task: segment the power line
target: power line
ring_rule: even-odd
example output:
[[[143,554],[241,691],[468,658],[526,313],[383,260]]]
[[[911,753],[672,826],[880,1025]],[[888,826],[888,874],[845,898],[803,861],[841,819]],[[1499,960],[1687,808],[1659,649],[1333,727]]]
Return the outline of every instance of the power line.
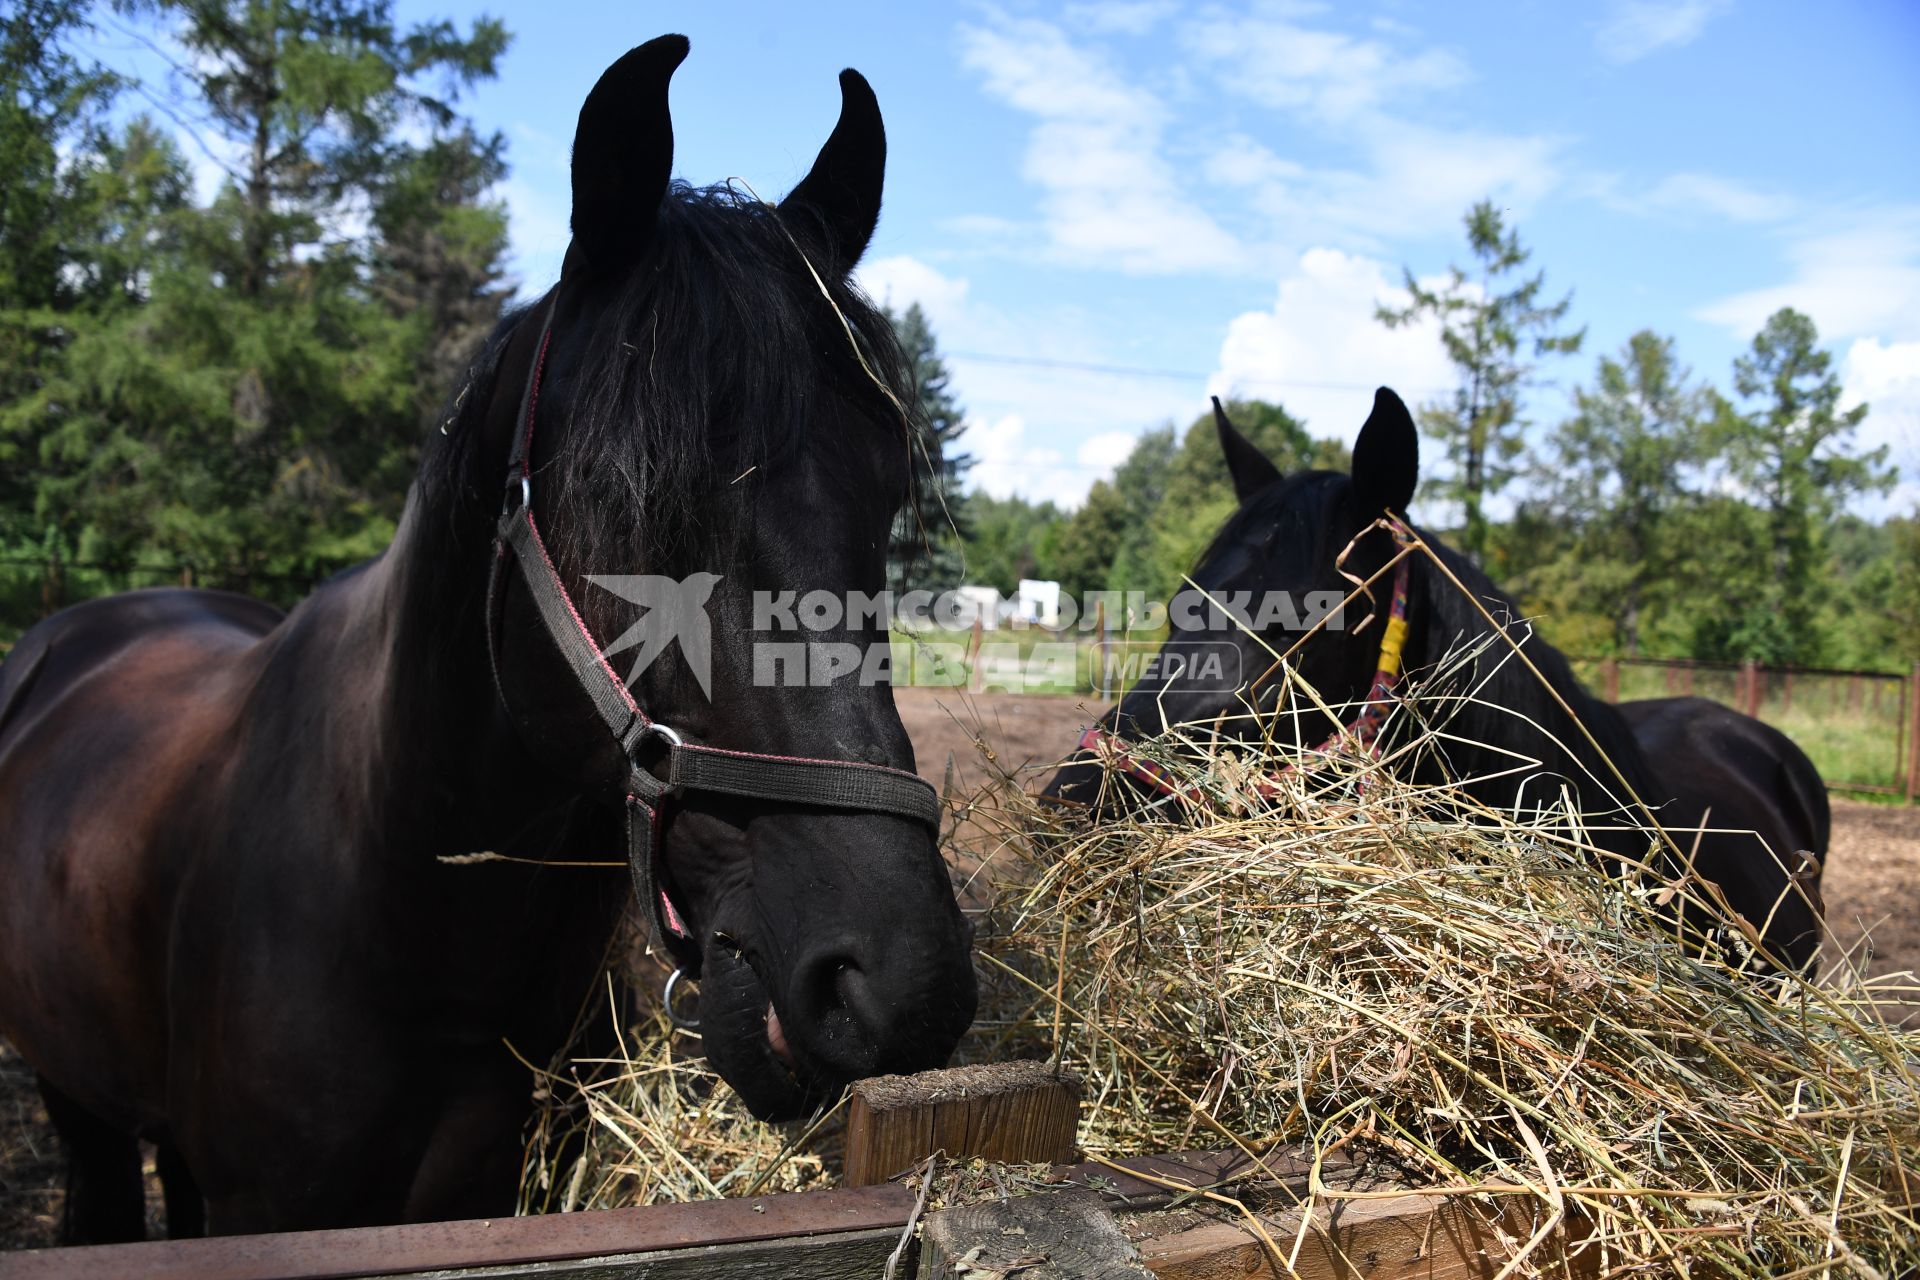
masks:
[[[1212,377],[1214,373],[1111,364],[1050,358],[961,351],[950,351],[943,354],[952,359],[1013,366],[1041,368],[1177,381],[1204,381]],[[1355,383],[1267,377],[1236,377],[1235,383],[1317,390],[1349,391],[1371,393],[1380,383]],[[1421,394],[1444,394],[1450,388],[1417,387],[1408,389]]]

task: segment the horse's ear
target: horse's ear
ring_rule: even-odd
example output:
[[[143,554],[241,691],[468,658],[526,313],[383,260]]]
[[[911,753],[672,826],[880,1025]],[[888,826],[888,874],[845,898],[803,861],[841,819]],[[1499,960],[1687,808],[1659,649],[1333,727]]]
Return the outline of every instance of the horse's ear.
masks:
[[[1401,398],[1386,386],[1378,388],[1373,409],[1361,431],[1352,452],[1352,483],[1362,514],[1370,519],[1389,509],[1404,516],[1418,484],[1418,433],[1411,415]]]
[[[842,273],[850,272],[867,248],[879,218],[886,156],[885,134],[877,100],[866,79],[850,67],[839,74],[843,106],[837,123],[807,176],[781,202],[780,211],[785,214],[804,209],[821,219],[830,238],[836,266]]]
[[[670,180],[673,155],[673,134],[667,92],[672,74],[690,50],[686,36],[675,34],[656,38],[627,52],[602,75],[581,108],[572,153],[572,242],[567,266],[600,275],[624,269],[647,245]]]
[[[1243,503],[1254,494],[1280,479],[1280,471],[1262,452],[1239,432],[1226,413],[1219,399],[1216,395],[1212,400],[1216,428],[1237,498]]]

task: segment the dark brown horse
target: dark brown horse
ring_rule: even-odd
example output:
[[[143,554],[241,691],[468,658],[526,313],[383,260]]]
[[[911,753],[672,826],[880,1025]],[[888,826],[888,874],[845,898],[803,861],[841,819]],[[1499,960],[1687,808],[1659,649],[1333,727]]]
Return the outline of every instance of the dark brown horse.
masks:
[[[1513,602],[1471,564],[1428,534],[1440,562],[1515,639],[1581,724],[1517,661],[1469,596],[1418,551],[1374,588],[1380,613],[1403,583],[1404,644],[1393,672],[1383,660],[1381,619],[1363,633],[1332,627],[1300,647],[1294,668],[1329,704],[1361,708],[1350,729],[1357,737],[1391,730],[1396,673],[1433,667],[1450,651],[1484,644],[1459,679],[1474,695],[1450,713],[1444,752],[1420,755],[1413,772],[1420,783],[1455,783],[1493,810],[1508,811],[1574,798],[1602,851],[1623,859],[1647,859],[1649,847],[1636,797],[1650,806],[1692,863],[1763,936],[1771,957],[1789,968],[1809,966],[1820,941],[1819,871],[1830,833],[1826,794],[1815,767],[1788,738],[1760,722],[1697,698],[1610,706],[1586,695],[1562,656],[1521,621]],[[1398,396],[1383,387],[1355,445],[1351,477],[1318,470],[1283,476],[1216,407],[1217,428],[1241,505],[1201,557],[1191,579],[1209,598],[1229,604],[1280,592],[1297,602],[1318,591],[1337,599],[1353,588],[1336,563],[1346,551],[1345,572],[1366,579],[1383,572],[1399,548],[1383,517],[1405,511],[1418,483],[1418,439],[1413,421]],[[1214,665],[1212,675],[1139,686],[1082,743],[1108,751],[1175,725],[1219,723],[1229,737],[1294,736],[1283,725],[1298,713],[1302,747],[1317,743],[1337,727],[1318,709],[1276,707],[1281,681],[1272,681],[1257,708],[1247,686],[1301,637],[1279,625],[1242,627],[1223,614],[1207,628],[1174,632],[1165,646],[1192,672],[1208,671],[1203,646],[1231,646],[1239,661]],[[1060,770],[1046,788],[1051,795],[1089,804],[1157,802],[1168,785],[1148,764],[1130,758],[1116,774],[1102,769],[1089,750]],[[1349,628],[1367,611],[1361,606],[1342,617]]]
[[[0,1030],[35,1067],[74,1158],[67,1219],[71,1239],[138,1238],[143,1227],[136,1138],[159,1143],[175,1229],[233,1232],[499,1214],[512,1209],[533,1080],[515,1056],[542,1063],[561,1046],[599,971],[636,876],[682,967],[702,971],[699,1012],[707,1055],[758,1115],[804,1114],[856,1076],[942,1064],[974,1011],[969,938],[928,820],[935,811],[885,684],[768,687],[747,640],[755,591],[880,591],[890,522],[908,492],[909,454],[891,326],[847,283],[878,219],[885,144],[873,93],[855,72],[842,73],[842,116],[809,176],[779,206],[672,183],[667,85],[688,44],[674,35],[632,50],[606,73],[583,106],[573,153],[573,242],[556,291],[500,326],[428,447],[395,541],[382,557],[332,580],[287,615],[234,595],[176,590],[133,593],[73,607],[23,636],[0,676]],[[627,686],[601,651],[637,621],[618,575],[699,586],[707,625],[683,630]],[[823,641],[886,644],[882,622],[855,618]]]

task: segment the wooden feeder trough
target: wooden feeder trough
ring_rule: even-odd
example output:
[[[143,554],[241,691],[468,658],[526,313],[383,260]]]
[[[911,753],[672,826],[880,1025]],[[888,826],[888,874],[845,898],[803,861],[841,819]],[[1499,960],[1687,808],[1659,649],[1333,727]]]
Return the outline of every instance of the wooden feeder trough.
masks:
[[[0,1253],[0,1276],[12,1280],[336,1280],[369,1275],[422,1280],[745,1280],[751,1278],[915,1280],[1173,1280],[1492,1277],[1536,1234],[1532,1265],[1572,1277],[1597,1273],[1566,1258],[1574,1226],[1543,1232],[1517,1208],[1498,1221],[1457,1199],[1392,1184],[1348,1163],[1322,1163],[1318,1182],[1342,1194],[1303,1210],[1310,1162],[1282,1155],[1193,1152],[1072,1163],[1080,1093],[1079,1080],[1038,1063],[1011,1063],[880,1078],[855,1085],[848,1124],[847,1182],[847,1189],[544,1216]],[[938,1152],[947,1160],[996,1162],[969,1167],[968,1186],[995,1188],[962,1204],[931,1203],[925,1178],[900,1181]]]

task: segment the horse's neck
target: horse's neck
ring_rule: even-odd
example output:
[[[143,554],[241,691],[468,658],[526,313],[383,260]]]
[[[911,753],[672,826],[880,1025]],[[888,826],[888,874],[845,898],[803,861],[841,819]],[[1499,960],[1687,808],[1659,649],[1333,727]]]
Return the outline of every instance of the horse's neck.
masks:
[[[1467,783],[1466,791],[1495,808],[1508,808],[1525,785],[1530,799],[1548,800],[1544,779],[1513,771],[1517,762],[1499,748],[1514,746],[1541,758],[1542,768],[1572,787],[1581,811],[1596,815],[1618,810],[1646,788],[1645,769],[1630,732],[1614,710],[1579,689],[1563,654],[1537,635],[1516,627],[1521,610],[1489,580],[1466,577],[1465,586],[1486,603],[1530,660],[1531,667],[1497,633],[1487,636],[1492,646],[1473,665],[1476,670],[1500,667],[1448,729],[1457,740],[1486,747],[1464,746],[1466,758],[1456,760],[1468,774],[1486,773],[1486,781]],[[1433,666],[1455,644],[1474,641],[1479,636],[1454,634],[1434,610],[1434,594],[1459,590],[1431,569],[1420,586],[1427,618],[1414,666]],[[1617,837],[1619,841],[1635,843],[1630,832]],[[1526,725],[1536,723],[1546,736]]]
[[[289,619],[291,655],[313,694],[330,699],[325,748],[332,768],[358,780],[359,809],[383,828],[432,825],[458,841],[521,826],[555,803],[500,708],[486,648],[486,587],[492,552],[485,530],[457,528],[446,512],[425,507],[416,488],[389,549],[366,569],[324,587]]]

